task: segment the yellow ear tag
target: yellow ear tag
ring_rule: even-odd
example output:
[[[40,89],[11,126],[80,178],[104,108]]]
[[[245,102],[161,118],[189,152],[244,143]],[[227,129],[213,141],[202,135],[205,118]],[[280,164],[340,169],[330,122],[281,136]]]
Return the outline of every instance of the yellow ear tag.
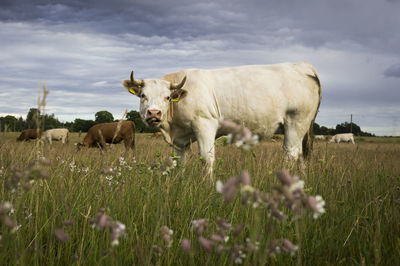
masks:
[[[136,94],[133,88],[129,88],[129,92],[133,94]]]
[[[176,102],[178,102],[180,99],[179,95],[178,97],[172,99],[171,101]]]

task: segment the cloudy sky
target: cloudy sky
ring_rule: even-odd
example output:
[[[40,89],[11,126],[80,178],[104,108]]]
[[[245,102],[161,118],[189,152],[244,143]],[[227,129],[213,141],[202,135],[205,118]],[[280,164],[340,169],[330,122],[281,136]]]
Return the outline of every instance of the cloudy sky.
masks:
[[[54,0],[0,0],[0,117],[8,114],[25,116],[29,108],[37,106],[38,88],[46,80],[49,91],[46,113],[54,113],[61,121],[72,121],[76,118],[93,119],[96,111],[105,110],[112,112],[115,118],[120,118],[126,109],[130,110],[139,108],[139,99],[128,94],[121,85],[121,81],[128,78],[133,68],[137,78],[158,78],[167,73],[187,68],[214,68],[240,65],[306,61],[314,65],[320,75],[323,88],[323,97],[316,123],[330,127],[349,120],[352,113],[354,122],[364,130],[380,135],[400,135],[400,0],[247,0],[216,0],[210,1],[192,0],[85,0],[58,1]]]

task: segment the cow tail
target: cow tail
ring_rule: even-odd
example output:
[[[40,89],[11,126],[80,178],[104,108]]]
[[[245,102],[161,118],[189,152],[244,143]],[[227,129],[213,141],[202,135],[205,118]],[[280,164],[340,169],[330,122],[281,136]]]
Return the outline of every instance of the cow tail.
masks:
[[[309,159],[312,152],[313,144],[313,126],[314,120],[313,120],[309,129],[305,135],[302,142],[303,153],[303,157],[306,161],[307,160]]]
[[[313,127],[316,116],[318,112],[321,101],[321,86],[319,77],[314,68],[312,68],[313,74],[314,75],[308,75],[309,77],[315,81],[318,87],[319,99],[318,106],[315,112],[314,118],[312,120],[309,128],[303,139],[302,144],[303,154],[303,158],[308,161],[311,157],[311,152],[312,154],[314,136],[313,135]]]

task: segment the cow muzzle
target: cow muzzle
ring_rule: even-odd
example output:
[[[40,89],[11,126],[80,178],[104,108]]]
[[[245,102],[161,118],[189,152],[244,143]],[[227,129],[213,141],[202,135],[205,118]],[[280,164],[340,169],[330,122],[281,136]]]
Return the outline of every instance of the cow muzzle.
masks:
[[[146,122],[151,126],[157,126],[161,121],[162,112],[160,110],[152,109],[153,110],[148,110],[146,114]]]

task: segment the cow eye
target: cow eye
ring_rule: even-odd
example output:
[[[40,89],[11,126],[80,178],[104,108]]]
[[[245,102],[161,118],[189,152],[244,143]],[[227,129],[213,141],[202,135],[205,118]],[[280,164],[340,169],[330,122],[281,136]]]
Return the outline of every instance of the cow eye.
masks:
[[[141,94],[140,97],[141,99],[146,100],[148,98],[143,94]]]
[[[166,96],[165,99],[167,101],[171,100],[170,99],[170,96]]]

